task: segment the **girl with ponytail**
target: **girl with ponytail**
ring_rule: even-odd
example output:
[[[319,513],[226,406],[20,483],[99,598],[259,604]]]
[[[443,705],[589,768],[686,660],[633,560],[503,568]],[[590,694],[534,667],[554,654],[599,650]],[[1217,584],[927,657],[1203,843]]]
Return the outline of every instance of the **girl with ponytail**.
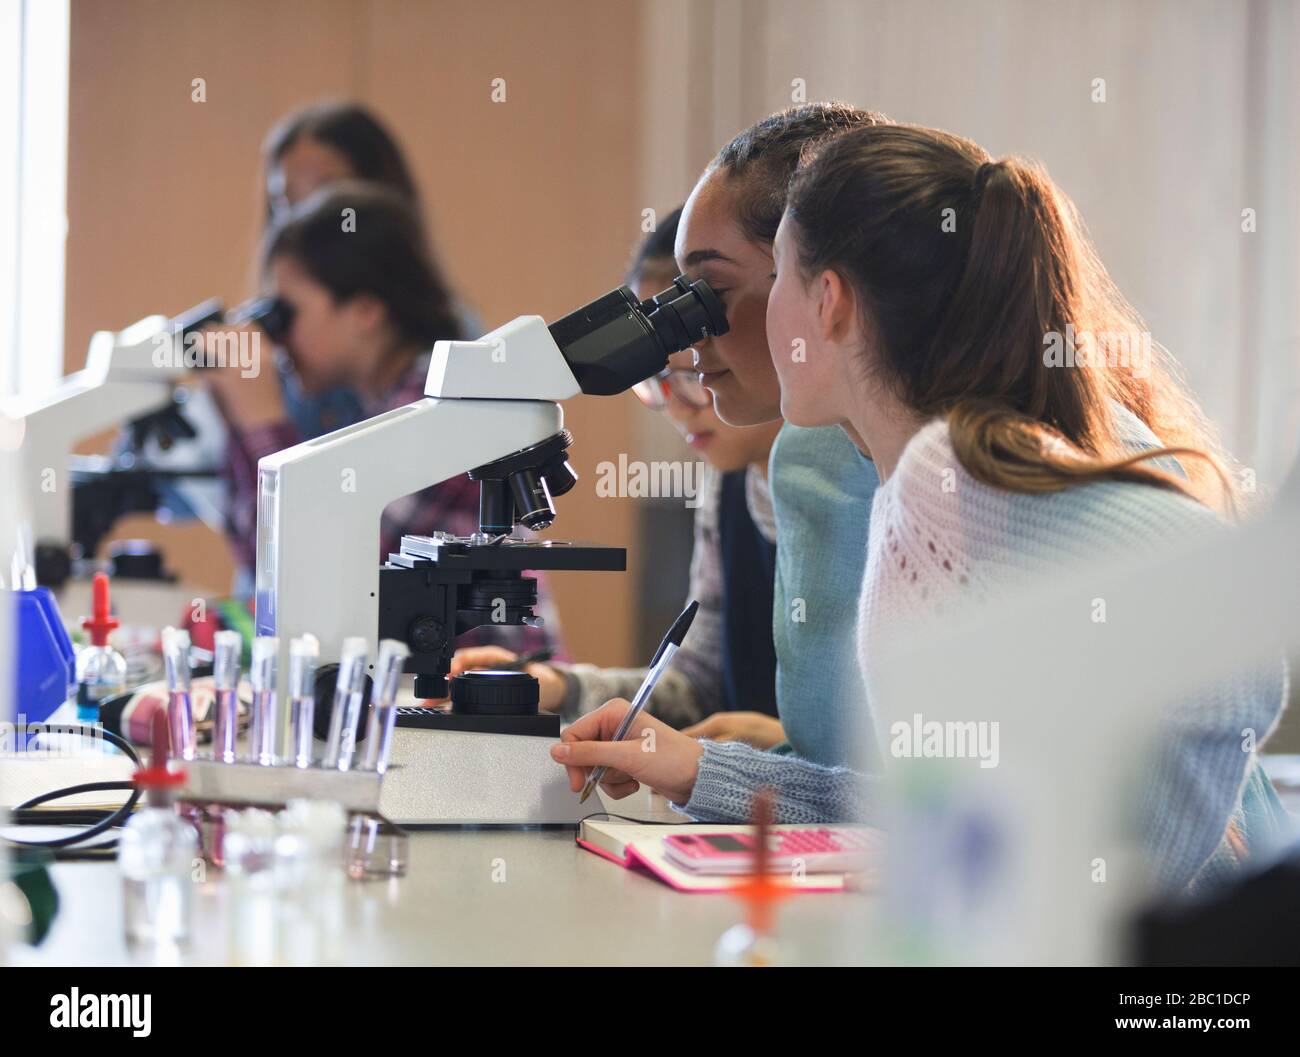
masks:
[[[793,180],[786,226],[797,245],[799,276],[831,272],[847,306],[851,301],[873,336],[857,359],[893,401],[918,418],[949,417],[954,448],[966,470],[986,485],[1029,494],[1053,492],[1091,480],[1127,480],[1180,491],[1221,512],[1232,511],[1234,497],[1218,439],[1179,381],[1169,356],[1151,341],[1139,317],[1114,286],[1086,237],[1072,205],[1040,168],[1013,158],[995,162],[975,144],[943,132],[897,125],[872,135],[852,135],[809,158]],[[1149,428],[1163,447],[1134,453],[1115,407],[1125,409]],[[808,387],[788,357],[776,356],[786,401]]]
[[[973,143],[939,131],[892,125],[845,133],[806,158],[794,176],[774,249],[777,273],[768,308],[768,334],[782,388],[782,413],[797,426],[842,425],[870,452],[882,482],[873,503],[858,626],[860,656],[871,693],[872,657],[887,640],[943,618],[957,605],[988,603],[1089,559],[1147,554],[1210,530],[1235,509],[1232,483],[1217,439],[1164,354],[1108,278],[1070,202],[1041,168],[1013,158],[995,161]],[[1259,835],[1285,817],[1253,754],[1242,751],[1241,730],[1272,731],[1284,700],[1285,674],[1281,666],[1218,683],[1172,709],[1169,735],[1151,768],[1140,818],[1147,861],[1159,886],[1176,890],[1230,867]],[[1144,450],[1135,450],[1133,424],[1148,434]],[[800,359],[781,353],[801,346]]]

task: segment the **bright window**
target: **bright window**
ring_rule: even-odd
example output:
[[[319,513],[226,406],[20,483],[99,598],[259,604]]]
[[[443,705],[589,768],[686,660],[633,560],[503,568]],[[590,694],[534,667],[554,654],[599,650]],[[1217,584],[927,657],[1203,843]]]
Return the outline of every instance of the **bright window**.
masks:
[[[63,349],[69,54],[69,0],[0,0],[0,396],[46,391],[62,375]]]

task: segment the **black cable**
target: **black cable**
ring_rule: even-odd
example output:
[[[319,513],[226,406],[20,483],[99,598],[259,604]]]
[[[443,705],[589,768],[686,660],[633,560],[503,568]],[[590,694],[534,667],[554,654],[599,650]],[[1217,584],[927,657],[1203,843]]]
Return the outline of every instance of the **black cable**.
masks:
[[[19,811],[15,810],[9,814],[9,823],[16,825],[62,825],[91,826],[101,821],[113,813],[113,809],[35,809]]]
[[[649,820],[631,817],[607,811],[596,811],[582,818],[578,821],[583,822],[603,816],[607,819],[615,819],[631,823],[646,825],[650,825],[659,824]]]
[[[56,862],[112,862],[117,858],[118,841],[114,840],[86,847],[76,847],[53,849],[48,852]]]
[[[53,849],[62,857],[82,857],[81,853],[109,851],[116,848],[116,840],[74,850],[76,854],[59,849],[68,849],[124,823],[137,806],[143,791],[130,782],[115,781],[86,783],[52,791],[32,798],[17,806],[12,813],[12,823],[19,825],[50,825],[69,815],[99,816],[87,828],[68,836],[37,841],[4,836],[5,842],[22,847]],[[123,805],[113,811],[99,811],[68,809],[44,812],[32,810],[41,804],[81,793],[131,790],[131,795]],[[80,724],[41,725],[46,732],[87,734],[93,737],[102,737],[120,749],[139,768],[142,762],[134,747],[127,740],[109,731]]]

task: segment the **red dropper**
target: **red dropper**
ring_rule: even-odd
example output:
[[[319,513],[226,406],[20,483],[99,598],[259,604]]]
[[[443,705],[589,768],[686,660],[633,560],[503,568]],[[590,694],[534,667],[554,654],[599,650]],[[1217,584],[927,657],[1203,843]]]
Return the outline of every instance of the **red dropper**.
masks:
[[[751,808],[755,834],[755,852],[751,875],[731,892],[746,904],[748,924],[755,934],[766,935],[771,932],[776,904],[793,893],[794,888],[771,874],[769,864],[770,856],[769,843],[774,812],[774,793],[769,787],[761,787],[754,795]]]
[[[92,645],[106,647],[109,633],[120,626],[120,621],[111,614],[109,579],[104,572],[94,574],[92,586],[93,598],[93,617],[82,617],[81,627],[90,632]]]
[[[187,773],[182,769],[172,769],[168,766],[169,742],[168,718],[165,709],[159,709],[153,714],[151,726],[152,749],[149,767],[135,771],[132,780],[135,785],[148,791],[148,801],[156,806],[167,805],[170,801],[169,791],[184,784]]]

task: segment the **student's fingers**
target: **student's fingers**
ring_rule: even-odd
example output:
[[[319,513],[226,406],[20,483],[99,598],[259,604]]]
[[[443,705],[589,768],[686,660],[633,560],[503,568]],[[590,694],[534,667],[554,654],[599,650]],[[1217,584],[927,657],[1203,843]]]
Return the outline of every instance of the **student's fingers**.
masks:
[[[612,782],[605,778],[599,784],[600,790],[613,799],[619,800],[631,795],[639,790],[641,784],[631,778],[616,782]],[[616,772],[607,772],[611,774]]]
[[[539,707],[543,712],[558,712],[563,704],[567,688],[565,677],[553,666],[543,663],[530,663],[525,670],[539,681]]]
[[[625,699],[615,698],[593,711],[584,715],[564,730],[561,736],[562,743],[578,742],[609,741],[617,731],[631,705]]]
[[[614,743],[612,739],[630,706],[625,699],[613,699],[599,709],[585,715],[562,731],[560,744],[552,748],[551,755],[558,762],[565,764],[571,790],[578,792],[583,788],[595,764],[585,764],[580,760],[568,759],[570,746],[579,743],[596,747],[598,751],[603,748],[613,748],[618,745],[627,746],[626,742]],[[615,780],[615,770],[606,771],[606,780]],[[630,776],[618,773],[623,780],[630,780]]]
[[[638,782],[618,769],[606,769],[599,785],[617,799],[625,796],[639,788]],[[566,766],[566,775],[572,792],[580,792],[588,780],[593,768],[580,766]],[[614,790],[625,790],[618,793]]]
[[[610,795],[624,796],[638,785],[636,780],[623,769],[629,765],[628,760],[635,764],[638,745],[628,742],[596,741],[562,742],[551,749],[552,758],[565,766],[571,790],[578,793],[588,780],[593,769],[600,766],[608,768],[600,781],[602,785],[615,790],[630,786],[628,791]]]
[[[552,747],[551,756],[570,770],[577,769],[585,772],[600,766],[623,772],[625,778],[632,778],[643,754],[639,742],[576,741],[562,742]]]
[[[468,647],[456,651],[452,658],[451,675],[457,676],[467,671],[484,668],[488,668],[515,661],[518,656],[509,650],[495,645]]]
[[[571,791],[580,792],[588,780],[594,768],[582,766],[565,766],[566,775]],[[633,778],[616,769],[607,769],[601,780],[601,784],[630,782],[636,784]],[[554,750],[552,750],[552,758],[557,758]]]
[[[718,714],[713,714],[701,721],[682,729],[683,734],[692,738],[703,738],[710,739],[715,737],[721,725]]]

